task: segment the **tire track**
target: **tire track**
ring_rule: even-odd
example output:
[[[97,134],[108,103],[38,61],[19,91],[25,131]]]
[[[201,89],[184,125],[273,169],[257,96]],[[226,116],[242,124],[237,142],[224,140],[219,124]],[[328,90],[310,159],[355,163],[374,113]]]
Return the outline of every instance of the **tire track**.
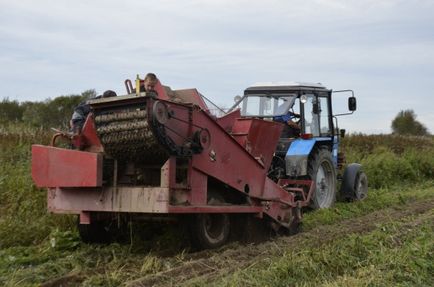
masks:
[[[420,215],[434,208],[434,199],[408,203],[400,206],[376,211],[360,217],[349,219],[330,225],[321,226],[308,231],[289,237],[279,237],[261,244],[254,245],[252,244],[241,246],[240,244],[234,243],[227,246],[222,250],[200,252],[186,257],[186,262],[169,270],[154,274],[126,283],[125,285],[129,287],[158,286],[178,286],[191,280],[200,278],[206,282],[210,282],[220,277],[239,269],[242,269],[254,264],[262,259],[281,255],[290,245],[295,250],[311,246],[317,247],[349,234],[359,234],[372,231],[380,224],[396,220],[413,215]]]

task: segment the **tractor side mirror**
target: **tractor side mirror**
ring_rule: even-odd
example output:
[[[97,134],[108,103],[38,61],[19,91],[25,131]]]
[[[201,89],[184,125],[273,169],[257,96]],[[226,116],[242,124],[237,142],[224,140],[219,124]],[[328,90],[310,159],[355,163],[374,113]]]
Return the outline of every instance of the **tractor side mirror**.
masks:
[[[343,138],[345,137],[346,130],[344,129],[340,129],[340,137]]]
[[[357,107],[356,99],[353,95],[352,97],[349,97],[348,100],[348,109],[351,111],[355,111]]]

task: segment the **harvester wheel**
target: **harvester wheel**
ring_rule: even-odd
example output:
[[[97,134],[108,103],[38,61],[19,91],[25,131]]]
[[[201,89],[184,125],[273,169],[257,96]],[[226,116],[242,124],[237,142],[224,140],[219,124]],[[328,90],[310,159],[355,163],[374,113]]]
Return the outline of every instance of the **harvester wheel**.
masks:
[[[208,214],[200,214],[194,215],[190,228],[191,230],[191,238],[195,247],[199,249],[208,249],[217,248],[225,244],[229,238],[230,230],[230,218],[228,214],[218,213],[212,213]],[[208,204],[211,205],[219,205],[225,202],[219,194],[213,194],[209,197]]]
[[[128,223],[123,221],[122,223],[117,225],[115,221],[111,219],[107,219],[91,220],[91,224],[80,224],[78,217],[77,226],[81,240],[86,243],[109,243],[113,241],[125,241],[128,228]]]
[[[89,224],[78,224],[78,229],[80,236],[81,240],[86,243],[107,243],[111,241],[111,235],[109,232],[108,228],[106,226],[105,222],[100,221],[96,221]]]
[[[336,199],[336,172],[333,163],[330,151],[326,149],[318,149],[313,155],[310,160],[309,163],[308,173],[310,177],[314,182],[315,188],[312,198],[311,207],[315,209],[326,208],[332,207]]]

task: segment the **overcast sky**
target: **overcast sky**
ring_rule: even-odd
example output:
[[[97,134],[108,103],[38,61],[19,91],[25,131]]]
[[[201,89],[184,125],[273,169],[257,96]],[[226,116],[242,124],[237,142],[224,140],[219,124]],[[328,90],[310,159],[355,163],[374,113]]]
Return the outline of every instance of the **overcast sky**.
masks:
[[[319,82],[331,89],[354,89],[358,102],[358,109],[354,115],[340,118],[340,127],[352,132],[375,133],[389,133],[392,120],[401,109],[413,109],[422,123],[434,133],[433,91],[430,87],[434,82],[434,1],[349,1],[327,0],[305,1],[274,0],[150,1],[56,1],[0,0],[0,80],[1,98],[36,101],[63,95],[80,93],[88,89],[95,89],[99,94],[109,88],[120,94],[125,94],[123,80],[155,71],[162,83],[173,88],[195,88],[218,104],[228,107],[232,105],[234,96],[242,93],[244,89],[255,82],[272,81],[288,81]],[[335,96],[335,112],[346,111],[346,95]]]

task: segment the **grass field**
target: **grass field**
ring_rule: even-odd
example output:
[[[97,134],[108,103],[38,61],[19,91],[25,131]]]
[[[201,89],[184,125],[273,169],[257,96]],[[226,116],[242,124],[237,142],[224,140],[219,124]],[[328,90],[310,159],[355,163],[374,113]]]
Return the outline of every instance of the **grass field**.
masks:
[[[295,236],[272,238],[256,245],[233,242],[218,250],[190,253],[177,246],[181,235],[171,228],[166,228],[149,239],[138,238],[133,227],[130,241],[124,244],[94,245],[80,243],[73,216],[50,215],[46,211],[46,193],[33,185],[30,174],[30,147],[32,143],[49,143],[50,133],[12,125],[0,129],[0,286],[103,286],[176,286],[180,285],[255,286],[432,286],[434,270],[434,145],[432,137],[419,138],[413,137],[353,135],[346,138],[343,147],[347,154],[347,162],[356,161],[362,163],[368,176],[370,188],[368,199],[362,202],[346,203],[337,203],[334,208],[306,213],[303,222],[303,232]]]

